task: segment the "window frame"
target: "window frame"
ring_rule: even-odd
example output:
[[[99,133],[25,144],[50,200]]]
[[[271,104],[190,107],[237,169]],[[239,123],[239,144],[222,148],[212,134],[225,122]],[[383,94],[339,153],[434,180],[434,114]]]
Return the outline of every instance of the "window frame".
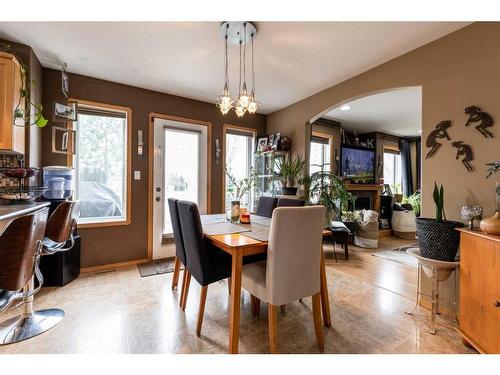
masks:
[[[242,133],[246,133],[252,136],[253,140],[253,148],[255,148],[257,133],[256,129],[240,126],[229,124],[223,124],[222,147],[222,153],[221,157],[222,165],[222,199],[221,204],[223,214],[226,210],[225,198],[226,196],[226,176],[224,168],[226,160],[226,136],[229,130],[233,130]],[[253,162],[254,150],[250,149],[251,159],[251,166],[253,166]]]
[[[386,152],[388,154],[397,155],[401,157],[401,153],[399,148],[394,146],[387,145],[383,145],[383,160],[385,160],[385,156]],[[387,184],[386,179],[385,173],[384,173],[383,173],[384,183]],[[395,177],[396,173],[395,169],[393,172],[393,176],[391,177]],[[402,180],[398,183],[401,185],[401,190],[402,188]],[[384,172],[385,166],[381,170]],[[401,179],[402,177],[402,170],[401,171]],[[402,164],[401,167],[402,168]]]
[[[312,131],[311,134],[311,143],[313,143],[313,138],[320,138],[324,139],[328,141],[328,145],[330,149],[329,162],[329,167],[328,172],[333,172],[334,170],[334,157],[333,142],[334,138],[333,134],[323,133],[325,132]],[[326,166],[324,162],[322,166]],[[309,164],[309,170],[311,166],[311,164]],[[310,149],[309,152],[311,152]],[[310,159],[310,154],[309,157]]]
[[[131,224],[132,211],[131,207],[132,203],[132,186],[131,182],[132,164],[132,108],[121,106],[97,102],[79,99],[75,99],[71,98],[72,101],[76,101],[78,106],[94,108],[113,112],[122,112],[126,114],[126,124],[127,128],[125,132],[126,136],[125,145],[126,143],[126,158],[127,156],[125,171],[126,176],[124,180],[125,182],[125,195],[123,200],[126,205],[125,217],[117,220],[103,220],[87,221],[82,223],[78,223],[78,227],[82,229],[87,228],[107,227],[116,226],[122,226]],[[75,146],[70,138],[68,142],[68,148],[71,152],[67,156],[67,166],[75,168],[76,149],[74,155],[73,152]],[[73,122],[67,122],[67,129],[76,131],[76,137],[78,137],[78,129],[74,129]],[[76,176],[75,178],[75,185],[76,183]]]

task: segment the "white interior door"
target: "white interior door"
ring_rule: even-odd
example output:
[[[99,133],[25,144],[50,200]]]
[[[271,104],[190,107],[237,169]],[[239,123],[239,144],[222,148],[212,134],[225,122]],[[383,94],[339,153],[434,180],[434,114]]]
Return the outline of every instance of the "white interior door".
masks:
[[[161,119],[154,119],[154,141],[153,228],[153,258],[157,259],[175,255],[175,247],[171,245],[165,245],[163,239],[173,235],[170,215],[167,202],[168,197],[191,201],[197,203],[201,214],[205,214],[207,210],[207,193],[208,183],[207,178],[208,162],[208,130],[206,126]]]

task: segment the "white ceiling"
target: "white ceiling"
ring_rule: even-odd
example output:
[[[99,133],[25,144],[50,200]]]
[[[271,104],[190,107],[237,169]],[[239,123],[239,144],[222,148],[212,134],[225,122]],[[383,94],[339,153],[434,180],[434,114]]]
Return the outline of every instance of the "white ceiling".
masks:
[[[366,96],[344,104],[351,106],[350,110],[344,111],[340,110],[340,106],[326,113],[322,117],[336,120],[340,122],[345,129],[353,131],[354,130],[359,134],[376,131],[383,132],[400,136],[418,136],[421,129],[421,112],[422,108],[421,87],[410,87]]]
[[[59,68],[62,62],[67,62],[70,72],[210,102],[220,95],[223,84],[223,40],[219,34],[218,23],[213,22],[0,22],[0,37],[32,46],[44,67]],[[434,40],[467,25],[467,22],[257,22],[258,34],[255,40],[255,63],[258,100],[262,103],[259,112],[266,114],[273,112]],[[234,96],[237,84],[237,47],[233,46],[230,56],[231,89]]]

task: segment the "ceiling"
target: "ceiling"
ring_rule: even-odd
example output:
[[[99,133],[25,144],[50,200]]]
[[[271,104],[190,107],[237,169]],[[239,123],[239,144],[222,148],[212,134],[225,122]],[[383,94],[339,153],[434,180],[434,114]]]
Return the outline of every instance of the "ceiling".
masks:
[[[416,136],[420,135],[421,128],[422,102],[421,87],[408,87],[410,88],[397,89],[360,98],[344,104],[350,106],[351,110],[342,111],[340,106],[322,115],[323,118],[333,119],[339,121],[345,129],[355,131],[359,134],[376,131],[387,133],[400,136]]]
[[[217,22],[0,22],[0,37],[32,46],[44,67],[60,69],[62,63],[66,62],[70,72],[209,102],[213,102],[223,89],[223,43]],[[255,40],[256,97],[261,104],[259,112],[266,114],[273,112],[439,38],[468,24],[464,22],[257,22],[258,35]],[[237,46],[232,46],[229,58],[232,95],[236,94],[237,80]]]

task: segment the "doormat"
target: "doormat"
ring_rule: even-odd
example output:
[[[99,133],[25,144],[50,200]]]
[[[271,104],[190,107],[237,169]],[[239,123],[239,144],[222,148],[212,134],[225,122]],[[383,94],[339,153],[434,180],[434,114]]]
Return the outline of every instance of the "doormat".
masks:
[[[417,258],[407,253],[406,254],[406,250],[412,248],[418,248],[418,244],[413,244],[390,250],[381,251],[372,253],[373,256],[392,261],[404,264],[405,265],[416,268],[418,267],[418,262]]]
[[[169,258],[165,258],[163,259],[159,259],[144,263],[138,264],[138,269],[141,277],[145,277],[173,272],[175,263],[175,259]]]

